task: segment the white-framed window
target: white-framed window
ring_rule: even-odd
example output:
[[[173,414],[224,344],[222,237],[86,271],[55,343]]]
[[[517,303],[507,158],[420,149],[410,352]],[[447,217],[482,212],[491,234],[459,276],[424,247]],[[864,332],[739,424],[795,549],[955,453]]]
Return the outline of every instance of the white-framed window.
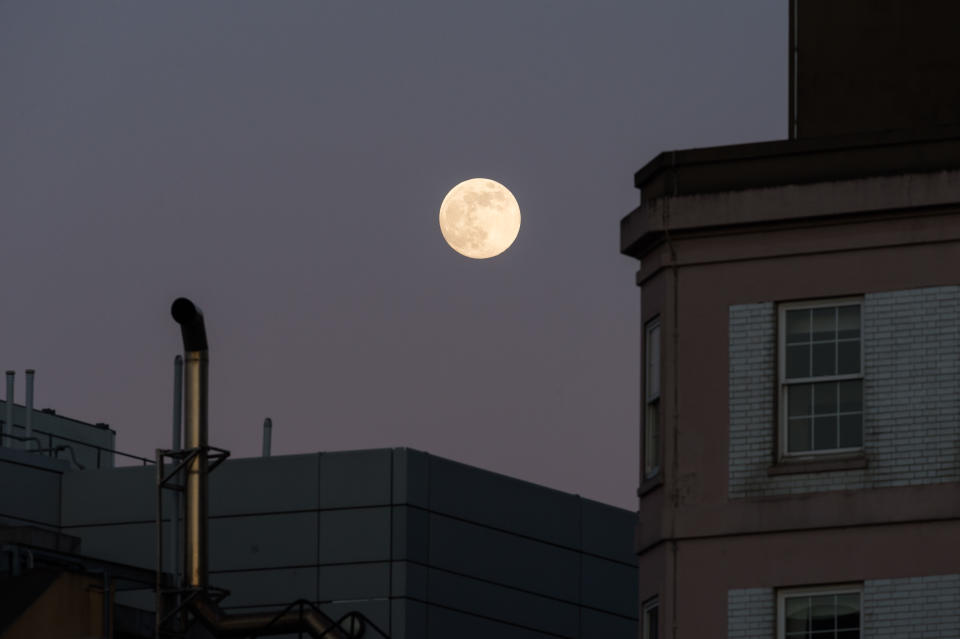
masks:
[[[659,600],[655,597],[643,603],[642,612],[642,618],[641,639],[659,639]]]
[[[649,321],[645,329],[644,353],[645,357],[645,403],[643,440],[644,456],[644,479],[653,477],[659,472],[661,465],[661,434],[660,411],[661,363],[661,334],[659,317]]]
[[[857,298],[781,304],[779,310],[780,453],[785,457],[856,451],[863,447],[863,385],[862,300]]]
[[[860,639],[862,630],[861,600],[862,586],[858,584],[854,585],[814,587],[778,590],[777,611],[777,639]]]

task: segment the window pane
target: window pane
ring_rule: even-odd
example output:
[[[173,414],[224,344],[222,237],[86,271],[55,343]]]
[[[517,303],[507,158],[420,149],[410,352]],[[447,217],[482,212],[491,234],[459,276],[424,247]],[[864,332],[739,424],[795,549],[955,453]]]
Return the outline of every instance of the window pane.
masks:
[[[853,630],[840,631],[836,633],[836,639],[860,639],[860,634],[859,629]]]
[[[826,308],[817,308],[812,310],[812,337],[814,341],[827,340],[836,340],[836,307],[828,307]]]
[[[796,384],[788,386],[788,416],[792,417],[807,416],[812,415],[812,384]]]
[[[856,593],[837,595],[837,628],[841,630],[846,629],[859,629],[860,619],[859,620],[860,595]]]
[[[644,433],[644,472],[646,477],[650,477],[657,473],[660,465],[660,436],[659,413],[659,401],[654,401],[647,405],[647,408]]]
[[[658,612],[658,605],[652,605],[644,610],[644,617],[642,639],[658,639],[659,635]]]
[[[810,309],[799,310],[787,311],[786,316],[786,343],[806,342],[810,341]]]
[[[804,419],[790,419],[788,422],[788,452],[797,452],[808,451],[812,449],[811,436],[811,421],[808,417]]]
[[[857,447],[862,446],[862,414],[840,415],[839,427],[840,431],[839,436],[839,447],[843,448],[848,447]]]
[[[817,376],[832,375],[836,374],[836,344],[832,342],[826,343],[813,344],[812,376]]]
[[[820,450],[837,448],[837,416],[829,416],[827,417],[816,417],[814,420],[813,450]]]
[[[795,597],[785,599],[785,630],[787,633],[794,632],[804,632],[809,630],[809,597]]]
[[[860,341],[838,342],[838,374],[854,374],[860,372]]]
[[[648,328],[646,350],[647,361],[646,372],[647,396],[648,400],[659,396],[660,392],[660,326],[657,324]]]
[[[838,383],[839,389],[839,410],[841,413],[846,412],[862,412],[862,380],[851,380]]]
[[[828,382],[814,384],[814,415],[834,414],[837,412],[837,388],[838,384],[834,382]]]
[[[810,376],[810,345],[793,345],[786,348],[786,378],[804,378]]]
[[[851,305],[838,308],[838,322],[839,326],[838,335],[839,339],[856,338],[860,337],[860,305]]]
[[[835,595],[819,595],[810,597],[811,605],[811,630],[815,632],[818,631],[833,631],[835,627]]]

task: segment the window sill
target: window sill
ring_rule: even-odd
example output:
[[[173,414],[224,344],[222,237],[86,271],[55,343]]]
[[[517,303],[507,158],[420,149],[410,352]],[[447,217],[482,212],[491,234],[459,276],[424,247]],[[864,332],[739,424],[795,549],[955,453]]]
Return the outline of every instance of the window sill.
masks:
[[[791,460],[781,460],[767,469],[768,476],[774,476],[795,474],[864,469],[868,467],[868,458],[863,452],[850,455],[825,457],[820,459],[810,458]]]
[[[637,496],[641,498],[655,489],[663,485],[663,474],[661,470],[655,475],[649,478],[643,480],[637,491]]]

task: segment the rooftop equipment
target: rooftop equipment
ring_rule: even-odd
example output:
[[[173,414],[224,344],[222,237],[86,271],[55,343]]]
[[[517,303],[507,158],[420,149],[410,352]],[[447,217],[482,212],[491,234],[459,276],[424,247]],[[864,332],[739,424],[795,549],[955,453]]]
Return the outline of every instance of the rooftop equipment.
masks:
[[[226,451],[209,446],[207,417],[209,353],[203,314],[188,298],[177,298],[171,308],[172,317],[180,325],[184,349],[183,364],[183,408],[184,450],[157,450],[158,496],[157,501],[157,637],[181,635],[193,621],[199,621],[216,637],[257,636],[305,632],[317,639],[355,639],[363,634],[367,624],[359,613],[350,613],[336,622],[308,601],[294,602],[278,613],[225,614],[217,604],[227,593],[208,584],[208,490],[208,474],[230,454]],[[174,589],[165,589],[162,573],[163,488],[175,488],[184,492],[184,515],[182,531],[184,539],[183,581]],[[164,462],[168,458],[175,460],[173,470],[167,474]]]
[[[35,371],[32,369],[26,369],[26,388],[25,411],[25,444],[28,448],[30,441],[33,437],[32,421],[33,411],[34,389],[34,381]]]
[[[268,417],[264,419],[263,425],[262,454],[263,457],[271,457],[272,426],[272,419]]]
[[[0,445],[12,445],[12,441],[8,442],[6,436],[13,435],[13,419],[14,391],[15,371],[11,370],[6,370],[6,390],[5,413],[5,419],[2,431],[0,431]]]

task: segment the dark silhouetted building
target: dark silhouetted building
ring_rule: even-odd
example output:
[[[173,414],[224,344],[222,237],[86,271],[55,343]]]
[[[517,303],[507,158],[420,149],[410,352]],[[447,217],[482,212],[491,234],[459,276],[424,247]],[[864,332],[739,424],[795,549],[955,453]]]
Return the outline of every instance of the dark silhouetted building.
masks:
[[[231,593],[220,605],[228,612],[276,611],[301,598],[317,605],[333,619],[357,610],[393,639],[608,637],[628,639],[636,636],[638,595],[633,536],[635,513],[409,449],[381,449],[226,460],[210,475],[209,558],[210,583]],[[153,637],[157,543],[155,466],[145,460],[138,466],[81,470],[69,459],[56,459],[57,451],[36,451],[0,447],[0,627],[2,637],[63,636]],[[165,509],[165,583],[172,583],[171,508]],[[89,439],[74,431],[73,447],[96,446],[103,429],[87,425]],[[369,628],[365,637],[381,637]]]

